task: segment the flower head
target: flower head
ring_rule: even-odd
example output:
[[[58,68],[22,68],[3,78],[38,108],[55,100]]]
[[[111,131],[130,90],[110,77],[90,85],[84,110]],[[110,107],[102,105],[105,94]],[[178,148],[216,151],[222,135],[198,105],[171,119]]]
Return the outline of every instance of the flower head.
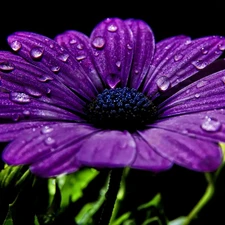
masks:
[[[27,32],[17,32],[8,37],[8,42],[13,51],[0,51],[0,75],[1,79],[0,88],[0,141],[9,142],[2,155],[4,161],[11,165],[18,165],[25,164],[29,165],[32,172],[40,176],[49,177],[72,172],[83,166],[98,167],[127,167],[153,171],[162,171],[168,169],[174,164],[198,171],[212,171],[218,168],[222,161],[222,153],[218,143],[225,141],[224,129],[225,117],[225,65],[224,60],[216,60],[225,48],[225,39],[218,36],[210,36],[193,40],[185,36],[175,36],[156,43],[151,29],[144,21],[131,19],[123,20],[117,18],[111,18],[103,21],[96,26],[89,37],[79,32],[71,30],[59,35],[53,40],[38,34]]]

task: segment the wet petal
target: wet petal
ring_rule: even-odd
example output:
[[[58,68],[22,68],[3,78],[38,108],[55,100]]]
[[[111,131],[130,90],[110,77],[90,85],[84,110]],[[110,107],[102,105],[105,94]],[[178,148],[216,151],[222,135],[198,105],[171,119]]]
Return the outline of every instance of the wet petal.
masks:
[[[69,52],[60,46],[57,42],[46,37],[38,34],[27,32],[17,32],[8,37],[8,44],[12,47],[15,42],[21,43],[21,48],[16,52],[20,55],[25,59],[31,63],[43,69],[56,79],[86,98],[89,99],[93,98],[96,95],[97,91],[93,84],[86,74],[81,71],[77,66],[76,60],[71,56]]]
[[[111,130],[107,130],[105,131],[101,131],[93,135],[84,142],[80,150],[77,155],[77,158],[82,164],[94,167],[122,167],[130,165],[134,159],[136,152],[136,145],[130,133],[126,131],[122,132],[123,131]]]
[[[152,128],[139,132],[143,139],[159,154],[178,165],[194,170],[204,172],[208,172],[216,170],[220,166],[222,162],[223,155],[218,143],[204,140],[204,141],[196,138],[187,136],[187,135],[156,128]]]
[[[141,136],[137,135],[133,135],[134,140],[135,140],[137,152],[134,162],[133,162],[131,167],[134,168],[140,169],[149,170],[156,172],[166,170],[170,168],[173,164],[173,163],[160,155],[156,152],[154,150]]]
[[[215,36],[207,37],[202,38],[191,41],[185,37],[179,36],[178,37],[174,37],[168,40],[164,40],[160,43],[156,45],[156,52],[154,56],[154,61],[153,61],[151,70],[150,70],[144,85],[144,92],[150,96],[154,96],[158,90],[161,91],[165,91],[169,88],[172,87],[201,70],[203,69],[221,55],[224,49],[225,42],[224,38]],[[170,84],[166,90],[161,89],[161,84],[158,80],[163,78],[161,77],[166,77]],[[165,45],[164,42],[169,43],[168,45]]]
[[[77,143],[83,140],[88,136],[88,137],[97,130],[87,125],[72,123],[59,123],[57,124],[53,124],[49,126],[45,126],[32,130],[32,133],[30,130],[22,132],[19,136],[6,147],[3,153],[3,158],[5,162],[11,165],[30,164],[39,163],[37,162],[42,161],[47,157],[51,157],[54,161],[54,154],[67,148],[73,149],[69,152],[74,156],[77,151]]]
[[[107,19],[96,26],[91,35],[90,39],[93,52],[94,58],[96,65],[98,71],[106,85],[111,88],[115,88],[119,84],[123,86],[126,86],[130,72],[133,55],[134,42],[134,38],[132,33],[127,24],[123,21],[117,18],[113,18],[111,19]]]
[[[71,56],[75,58],[74,63],[76,63],[76,67],[90,78],[94,85],[100,93],[103,89],[103,85],[98,73],[97,72],[94,65],[91,51],[89,38],[85,35],[79,32],[70,30],[68,31],[67,31],[62,34],[58,35],[55,39],[59,45],[63,47],[69,52],[70,52]]]
[[[134,87],[132,88],[138,89],[140,85],[147,73],[149,69],[152,59],[155,48],[154,36],[152,31],[148,24],[147,24],[140,20],[139,20],[130,19],[125,21],[127,23],[131,30],[133,34],[133,38],[135,43],[133,61],[129,83],[129,87]],[[131,48],[129,45],[126,47]]]
[[[10,92],[17,92],[24,93],[28,95],[32,98],[39,99],[37,100],[43,102],[60,107],[71,109],[75,111],[82,112],[84,102],[79,98],[71,91],[54,77],[54,75],[35,66],[27,62],[20,57],[12,54],[8,52],[0,52],[0,74],[1,80],[0,87],[4,90]]]
[[[210,75],[205,77],[187,86],[163,102],[159,106],[159,114],[161,118],[175,115],[191,113],[204,111],[208,110],[221,109],[225,107],[225,97],[224,93],[225,89],[225,70],[223,70]]]

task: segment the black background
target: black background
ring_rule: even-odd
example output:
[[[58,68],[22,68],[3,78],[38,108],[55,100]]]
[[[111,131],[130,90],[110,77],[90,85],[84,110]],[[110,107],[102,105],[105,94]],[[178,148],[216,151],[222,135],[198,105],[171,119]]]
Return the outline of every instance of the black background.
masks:
[[[96,24],[108,17],[118,17],[124,19],[131,18],[142,19],[150,25],[155,35],[156,42],[167,37],[183,34],[195,38],[211,35],[218,35],[225,36],[225,8],[223,1],[147,1],[143,1],[139,0],[135,1],[93,1],[69,1],[63,0],[58,2],[45,0],[45,2],[37,1],[28,1],[27,3],[19,1],[14,2],[10,1],[6,2],[1,2],[0,7],[0,50],[9,49],[6,40],[8,35],[16,31],[27,31],[36,32],[44,35],[53,38],[58,34],[68,30],[77,30],[89,35]],[[195,196],[194,201],[197,201],[204,191],[206,183],[203,175],[181,169],[183,170],[173,170],[167,174],[161,176],[165,176],[163,183],[164,194],[167,194],[168,201],[165,201],[166,212],[172,219],[177,216],[188,212],[195,202],[188,203],[191,197]],[[214,218],[218,221],[223,218],[224,192],[220,189],[219,196],[213,202],[213,206],[205,209],[206,214],[201,217],[205,222],[202,224],[213,224]],[[224,187],[225,176],[220,182],[220,186]]]

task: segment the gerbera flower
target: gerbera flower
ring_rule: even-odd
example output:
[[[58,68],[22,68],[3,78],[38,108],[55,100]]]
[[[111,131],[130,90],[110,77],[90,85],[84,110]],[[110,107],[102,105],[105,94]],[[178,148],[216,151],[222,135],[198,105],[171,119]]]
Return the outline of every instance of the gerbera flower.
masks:
[[[38,34],[27,32],[17,32],[8,37],[8,42],[13,51],[0,51],[0,73],[1,79],[0,106],[0,141],[9,142],[2,155],[4,161],[11,165],[28,164],[32,172],[40,176],[49,177],[73,172],[83,166],[88,166],[98,168],[106,167],[110,168],[127,167],[153,171],[162,171],[168,169],[174,164],[198,171],[212,171],[217,169],[222,161],[222,153],[218,142],[225,142],[224,128],[225,118],[225,78],[224,61],[212,64],[222,53],[225,48],[225,39],[218,36],[210,36],[193,40],[185,36],[176,36],[163,40],[156,44],[152,31],[146,23],[140,20],[112,18],[103,21],[96,26],[89,37],[77,31],[71,30],[57,36],[54,40]]]

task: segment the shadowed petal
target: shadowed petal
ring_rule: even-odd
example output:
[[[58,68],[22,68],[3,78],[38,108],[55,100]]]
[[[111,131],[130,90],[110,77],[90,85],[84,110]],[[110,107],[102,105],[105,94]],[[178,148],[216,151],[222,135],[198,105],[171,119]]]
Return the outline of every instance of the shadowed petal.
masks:
[[[187,86],[163,102],[159,106],[159,113],[160,117],[165,117],[177,115],[197,112],[216,109],[221,109],[225,107],[225,94],[224,96],[225,88],[225,70],[223,70],[210,75],[205,77]]]
[[[178,36],[168,40],[164,40],[160,43],[156,45],[156,52],[154,56],[154,60],[152,63],[152,67],[148,74],[144,84],[144,92],[149,96],[154,96],[158,90],[162,91],[166,91],[168,88],[172,87],[206,67],[209,64],[219,57],[224,49],[225,42],[224,38],[215,36],[207,37],[202,38],[191,41],[186,38]],[[170,43],[165,46],[163,42]],[[167,78],[165,82],[165,77]],[[162,78],[164,80],[162,83]]]
[[[58,35],[55,39],[59,45],[63,47],[68,51],[70,52],[71,56],[72,56],[77,60],[73,61],[78,65],[76,65],[79,70],[86,74],[90,78],[94,85],[100,93],[103,89],[103,85],[101,80],[95,68],[93,61],[89,38],[85,35],[79,32],[70,30],[68,31],[67,31],[62,34]]]
[[[154,36],[152,31],[148,24],[144,23],[145,22],[138,20],[130,19],[125,21],[127,23],[131,30],[133,34],[133,39],[135,43],[134,50],[133,62],[131,70],[131,72],[129,80],[129,87],[134,87],[132,88],[138,89],[140,85],[147,73],[149,69],[153,56],[153,55],[155,48]]]
[[[2,156],[6,163],[14,165],[38,163],[39,159],[41,161],[48,157],[54,159],[54,155],[57,152],[67,148],[74,149],[70,152],[72,157],[77,151],[77,143],[84,140],[88,136],[92,135],[97,130],[87,125],[72,123],[61,123],[59,124],[53,124],[49,126],[44,126],[39,128],[21,132],[19,136],[6,147],[4,151]]]
[[[81,95],[89,99],[93,98],[97,93],[97,91],[88,76],[80,70],[77,65],[76,59],[73,58],[67,50],[62,48],[57,42],[46,37],[41,35],[29,32],[16,32],[8,37],[8,42],[13,50],[14,42],[21,43],[21,48],[16,52],[20,55],[25,59],[31,63],[38,66],[40,68],[42,68],[50,75],[67,86],[74,90]]]
[[[134,140],[135,140],[137,152],[134,162],[133,162],[131,167],[134,168],[140,169],[149,170],[156,172],[166,170],[170,168],[173,164],[173,163],[160,155],[156,152],[154,150],[141,136],[137,135],[133,135]]]
[[[135,158],[136,152],[136,145],[130,133],[126,131],[122,132],[123,131],[111,130],[107,130],[105,131],[101,131],[93,135],[84,142],[80,150],[77,155],[77,158],[82,164],[94,167],[120,167],[129,166]]]
[[[159,154],[171,161],[181,166],[197,171],[208,172],[216,170],[221,164],[222,162],[223,155],[218,143],[202,140],[182,134],[161,129],[152,128],[139,132],[143,139]]]
[[[116,87],[119,82],[122,86],[126,86],[129,76],[133,55],[134,42],[134,38],[132,33],[127,24],[123,21],[117,18],[113,18],[111,19],[107,19],[96,26],[96,27],[91,34],[90,39],[93,52],[94,58],[98,71],[106,85],[111,88]]]
[[[0,87],[4,89],[9,92],[17,92],[24,93],[34,98],[38,99],[38,101],[44,102],[53,105],[57,105],[57,107],[61,107],[70,109],[81,112],[84,104],[84,102],[79,98],[69,89],[56,79],[54,74],[45,71],[27,62],[20,57],[8,52],[0,52],[0,74],[1,80]]]

